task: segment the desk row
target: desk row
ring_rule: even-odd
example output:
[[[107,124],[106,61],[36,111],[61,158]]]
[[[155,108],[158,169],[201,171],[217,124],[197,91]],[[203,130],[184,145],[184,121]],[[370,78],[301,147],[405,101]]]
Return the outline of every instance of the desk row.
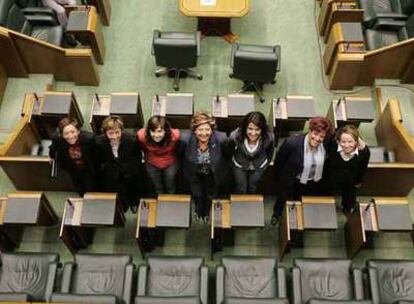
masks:
[[[133,298],[135,303],[156,304],[171,304],[175,303],[198,304],[214,303],[208,297],[212,288],[209,282],[209,270],[202,257],[180,256],[158,256],[148,257],[146,265],[141,265],[136,272],[131,255],[76,254],[73,261],[64,264],[60,291],[55,283],[59,259],[58,254],[26,253],[2,254],[2,281],[7,287],[1,287],[0,301],[27,303],[34,302],[71,303],[116,303],[129,304]],[[414,296],[412,288],[414,265],[414,260],[367,260],[365,269],[354,268],[351,260],[330,258],[305,258],[295,259],[290,274],[291,284],[288,284],[287,269],[272,257],[229,256],[221,258],[221,263],[215,270],[216,296],[215,303],[243,303],[247,304],[264,303],[287,304],[317,303],[370,304],[412,303]],[[136,288],[132,287],[136,276],[137,278]],[[364,270],[369,275],[366,279],[363,275]]]
[[[89,246],[92,242],[95,229],[100,228],[125,225],[125,217],[115,193],[86,193],[83,198],[70,198],[66,201],[61,224],[59,236],[72,253]],[[373,244],[373,239],[378,232],[413,232],[413,225],[409,210],[407,199],[396,197],[380,197],[359,204],[352,213],[348,215],[345,233],[348,256],[354,257],[360,249]],[[137,216],[135,236],[142,256],[151,251],[157,246],[163,246],[165,229],[188,229],[191,225],[191,197],[187,195],[159,195],[157,199],[141,199]],[[211,208],[210,231],[206,230],[206,237],[210,233],[211,249],[211,257],[225,246],[233,246],[235,242],[234,233],[239,229],[259,229],[265,227],[264,201],[261,195],[232,195],[227,199],[214,199]],[[279,237],[275,229],[274,238],[278,240],[279,255],[282,259],[285,252],[294,246],[303,246],[304,231],[316,230],[329,231],[338,229],[335,201],[333,197],[302,197],[302,201],[288,201],[285,208],[278,232]],[[12,249],[19,244],[23,227],[27,225],[52,225],[58,223],[58,217],[42,192],[14,192],[1,199],[2,229],[1,247],[3,251]]]

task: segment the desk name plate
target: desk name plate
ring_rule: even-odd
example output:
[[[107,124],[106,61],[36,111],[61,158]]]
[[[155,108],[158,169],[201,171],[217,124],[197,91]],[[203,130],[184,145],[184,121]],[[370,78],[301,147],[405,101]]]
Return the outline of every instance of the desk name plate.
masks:
[[[203,6],[215,6],[216,4],[216,0],[200,0],[200,5]]]

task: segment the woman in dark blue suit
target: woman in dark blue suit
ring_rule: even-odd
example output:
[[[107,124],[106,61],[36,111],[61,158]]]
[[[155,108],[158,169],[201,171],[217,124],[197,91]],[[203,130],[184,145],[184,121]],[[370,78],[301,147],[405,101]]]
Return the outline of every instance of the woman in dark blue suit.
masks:
[[[215,120],[207,114],[203,112],[197,112],[193,117],[191,123],[191,131],[184,132],[180,138],[179,153],[182,171],[185,179],[189,185],[192,196],[195,202],[197,216],[207,222],[211,203],[211,199],[219,194],[219,187],[223,182],[228,172],[228,162],[225,157],[227,138],[225,134],[214,130],[215,126]]]

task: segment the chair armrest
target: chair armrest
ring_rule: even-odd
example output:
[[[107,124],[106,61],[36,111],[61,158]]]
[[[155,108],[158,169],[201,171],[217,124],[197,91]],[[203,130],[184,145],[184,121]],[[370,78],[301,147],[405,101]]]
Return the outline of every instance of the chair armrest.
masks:
[[[53,292],[56,275],[58,266],[58,263],[50,263],[49,266],[48,276],[46,285],[45,294],[45,301],[48,303]]]
[[[281,68],[281,49],[280,45],[277,45],[273,48],[275,48],[275,53],[276,51],[278,61],[277,66],[277,72],[279,72]]]
[[[199,57],[201,54],[201,32],[199,31],[196,32],[197,48],[197,56]]]
[[[216,271],[216,304],[222,304],[224,301],[224,267],[222,266],[217,266]]]
[[[405,21],[390,19],[377,19],[375,23],[372,28],[374,30],[398,30],[405,27],[406,23]]]
[[[287,298],[287,291],[286,272],[286,268],[280,265],[279,265],[276,270],[277,270],[277,279],[278,287],[277,285],[278,291],[278,297],[281,298]]]
[[[231,58],[230,67],[233,68],[234,64],[234,59],[235,53],[239,46],[240,45],[236,42],[237,43],[233,43],[232,47]]]
[[[46,7],[30,7],[22,9],[23,14],[26,15],[39,15],[37,14],[44,15],[48,15],[54,17],[56,16],[55,12],[51,9]]]
[[[380,304],[379,292],[378,279],[376,269],[372,268],[373,267],[368,267],[368,272],[371,297],[373,304]]]
[[[123,293],[123,299],[125,304],[129,304],[131,303],[132,289],[133,280],[134,268],[135,268],[134,264],[127,264],[125,270],[124,286]]]
[[[148,267],[145,265],[140,265],[138,269],[138,279],[137,292],[137,296],[145,296],[147,279],[147,271]]]
[[[76,266],[73,262],[67,262],[69,263],[65,263],[63,270],[61,288],[61,293],[68,293],[70,292],[71,282],[73,271]]]
[[[154,30],[153,33],[153,38],[152,43],[151,54],[154,55],[155,53],[154,49],[154,45],[155,39],[159,37],[160,35],[160,31],[158,30]]]
[[[354,289],[355,299],[358,300],[363,300],[364,298],[363,281],[363,277],[362,270],[357,268],[353,268],[352,271],[354,283]]]
[[[294,267],[293,269],[292,267],[292,300],[293,304],[302,304],[301,289],[300,275],[300,271],[299,268]]]
[[[28,22],[33,26],[58,26],[59,24],[55,18],[47,15],[27,15],[25,16]]]
[[[200,291],[200,295],[201,303],[203,304],[207,304],[208,302],[208,267],[206,266],[202,266],[201,268],[201,272]]]

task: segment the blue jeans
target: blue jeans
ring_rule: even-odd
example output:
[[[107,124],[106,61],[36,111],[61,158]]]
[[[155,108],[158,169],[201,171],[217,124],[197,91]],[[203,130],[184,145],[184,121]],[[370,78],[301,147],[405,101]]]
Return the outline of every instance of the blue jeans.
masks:
[[[146,169],[154,187],[156,194],[171,194],[175,193],[175,181],[176,175],[178,168],[178,163],[176,162],[168,167],[163,169],[158,168],[146,162]]]
[[[254,170],[245,170],[241,168],[237,167],[233,165],[233,170],[235,181],[235,193],[240,194],[255,194],[257,187],[257,185],[267,167]]]

